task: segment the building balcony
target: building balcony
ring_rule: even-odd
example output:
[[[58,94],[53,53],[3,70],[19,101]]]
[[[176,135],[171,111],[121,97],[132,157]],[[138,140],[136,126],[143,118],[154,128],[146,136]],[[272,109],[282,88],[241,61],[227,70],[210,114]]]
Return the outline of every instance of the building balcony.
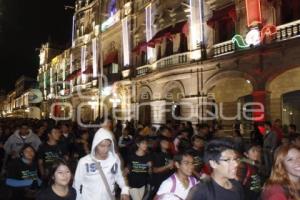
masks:
[[[300,20],[298,20],[285,24],[276,27],[277,31],[276,40],[279,41],[295,38],[300,36]]]
[[[97,2],[96,0],[92,0],[88,1],[84,1],[84,2],[82,1],[76,2],[75,7],[75,14],[76,14],[90,8],[94,6]]]
[[[76,38],[76,40],[75,38],[72,45],[73,47],[77,46],[81,46],[85,44],[86,44],[91,41],[94,36],[94,32],[90,32],[92,33],[86,34],[81,36]]]
[[[272,43],[277,42],[283,41],[296,38],[300,36],[300,20],[297,20],[286,24],[280,25],[276,27],[276,31],[277,31],[275,39],[271,41]],[[212,52],[213,50],[213,57],[215,57],[228,54],[233,53],[238,49],[235,48],[235,44],[231,41],[233,40],[229,40],[224,42],[213,45]]]
[[[190,62],[190,58],[191,52],[184,52],[186,53],[181,53],[172,55],[164,58],[160,59],[152,64],[145,65],[140,67],[136,68],[136,75],[137,77],[145,75],[152,72],[153,70],[158,69],[166,69],[166,68],[175,66],[180,65],[189,64]]]
[[[213,55],[214,57],[227,54],[232,53],[235,51],[235,47],[233,42],[231,41],[233,40],[228,40],[230,41],[227,41],[213,45]]]
[[[150,65],[143,65],[145,66],[141,66],[137,68],[136,69],[136,76],[139,77],[137,76],[142,76],[147,74],[151,72],[152,66]]]
[[[182,53],[169,56],[161,59],[154,63],[154,68],[159,69],[167,68],[167,67],[179,65],[186,64],[190,63],[190,52],[184,52],[186,53]]]

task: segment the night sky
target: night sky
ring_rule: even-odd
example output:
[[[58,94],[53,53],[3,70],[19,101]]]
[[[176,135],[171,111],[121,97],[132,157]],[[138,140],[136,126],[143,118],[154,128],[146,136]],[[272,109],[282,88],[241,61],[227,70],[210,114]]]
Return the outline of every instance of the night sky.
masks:
[[[7,93],[14,88],[15,82],[22,74],[35,78],[37,74],[39,65],[39,51],[38,49],[41,45],[49,40],[55,44],[64,45],[70,45],[72,32],[72,17],[74,10],[65,10],[65,5],[74,5],[74,0],[0,0],[0,65],[1,69],[0,78],[0,89],[5,89]]]

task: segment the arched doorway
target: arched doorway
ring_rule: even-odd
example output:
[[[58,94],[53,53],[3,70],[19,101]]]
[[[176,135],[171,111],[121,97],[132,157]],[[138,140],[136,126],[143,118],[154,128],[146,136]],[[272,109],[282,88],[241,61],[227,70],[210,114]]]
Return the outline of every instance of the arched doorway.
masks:
[[[284,125],[295,124],[298,128],[299,130],[300,126],[300,90],[296,91],[295,91],[283,94],[282,99],[283,106],[282,113],[282,122]]]
[[[282,119],[282,122],[285,113],[287,109],[284,106],[284,105],[286,101],[286,105],[293,105],[293,103],[289,103],[287,102],[291,102],[290,97],[297,96],[298,92],[300,89],[300,83],[299,79],[300,75],[300,67],[292,69],[291,69],[284,72],[277,76],[273,79],[269,80],[266,87],[266,90],[270,92],[270,98],[269,96],[270,101],[269,103],[270,111],[270,115],[272,120],[278,119]],[[290,121],[285,119],[285,122],[290,123],[288,122]],[[285,124],[284,121],[283,124]]]
[[[223,129],[232,130],[232,126],[235,120],[243,120],[243,105],[248,102],[251,102],[251,96],[253,89],[251,82],[241,77],[230,77],[217,80],[213,85],[208,91],[214,98],[214,102],[216,103],[217,112],[214,112],[219,116],[216,116],[218,121],[222,124]]]

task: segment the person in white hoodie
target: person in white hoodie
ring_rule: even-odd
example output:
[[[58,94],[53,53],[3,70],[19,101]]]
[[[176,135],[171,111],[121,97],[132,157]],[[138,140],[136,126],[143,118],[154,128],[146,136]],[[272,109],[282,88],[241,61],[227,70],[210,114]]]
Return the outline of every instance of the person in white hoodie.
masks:
[[[74,179],[73,187],[77,190],[77,196],[76,200],[115,200],[110,196],[115,196],[115,184],[116,182],[121,189],[121,200],[129,200],[129,188],[126,183],[121,169],[121,162],[119,157],[115,152],[114,144],[113,140],[112,135],[107,129],[101,128],[96,133],[93,140],[92,145],[91,153],[80,159],[78,163]],[[107,188],[105,182],[103,179],[104,176],[106,178],[108,187]],[[100,166],[102,169],[103,173],[101,176],[101,172],[99,169]]]

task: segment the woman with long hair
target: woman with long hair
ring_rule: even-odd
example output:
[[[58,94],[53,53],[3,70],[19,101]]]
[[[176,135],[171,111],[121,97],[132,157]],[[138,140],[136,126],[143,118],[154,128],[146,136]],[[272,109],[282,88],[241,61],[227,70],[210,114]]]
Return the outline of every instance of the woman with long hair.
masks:
[[[50,182],[49,187],[39,193],[36,199],[37,200],[75,200],[76,198],[76,193],[75,189],[70,186],[70,184],[72,176],[70,169],[70,168],[67,163],[63,160],[57,159],[51,167],[49,181],[50,179]]]
[[[263,200],[300,200],[300,149],[293,145],[283,145],[276,150],[274,158],[274,162],[271,173],[270,178],[266,182],[263,190],[262,197]]]

